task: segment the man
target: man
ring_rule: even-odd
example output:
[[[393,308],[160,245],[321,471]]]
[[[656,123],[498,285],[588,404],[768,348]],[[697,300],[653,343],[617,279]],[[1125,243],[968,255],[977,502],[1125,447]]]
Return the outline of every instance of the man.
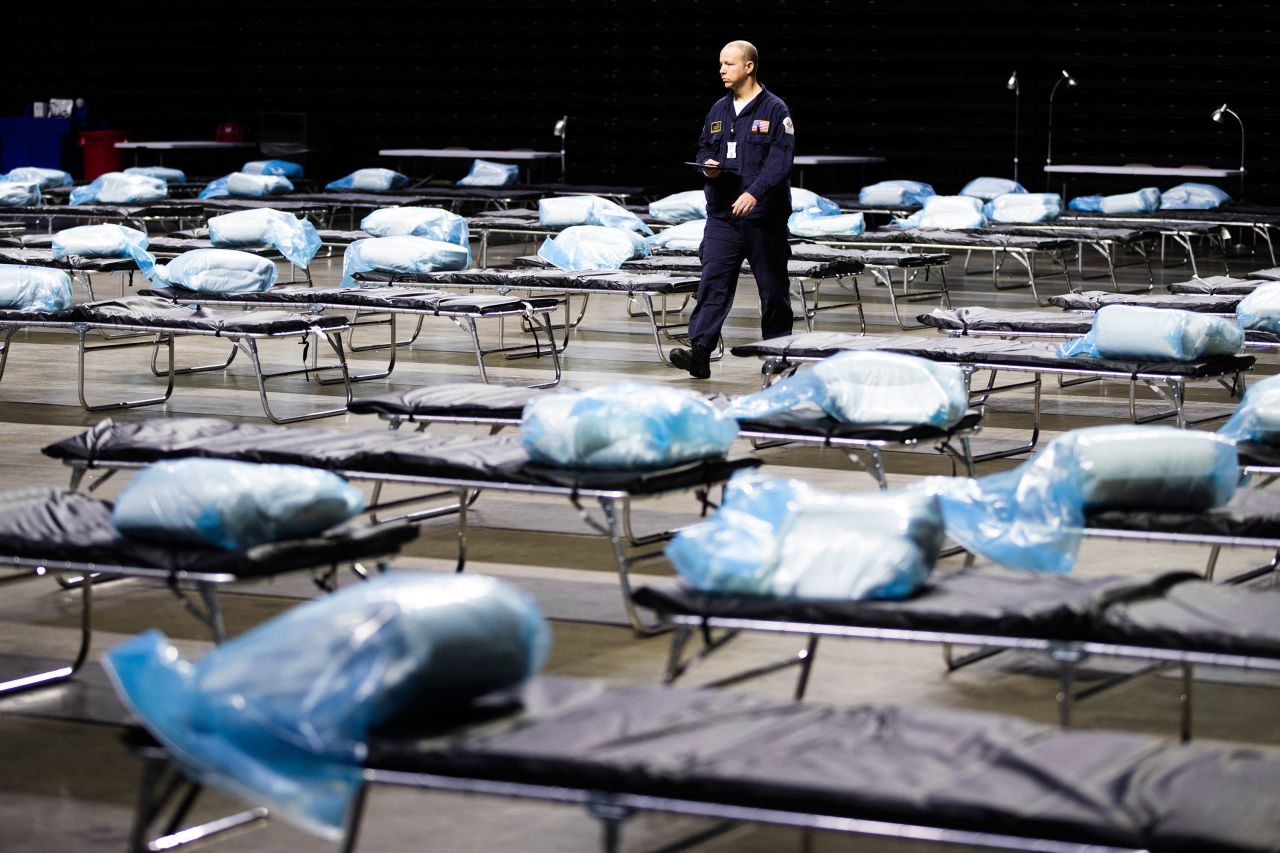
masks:
[[[710,377],[710,354],[716,346],[732,303],[743,259],[748,260],[759,291],[761,306],[761,329],[765,339],[791,334],[793,318],[786,267],[789,256],[787,221],[791,208],[789,177],[794,150],[794,128],[787,105],[757,82],[758,52],[750,42],[733,41],[720,52],[720,76],[728,93],[711,108],[701,133],[697,161],[704,164],[708,218],[700,251],[702,275],[689,325],[690,348],[672,349],[669,361],[695,378]]]

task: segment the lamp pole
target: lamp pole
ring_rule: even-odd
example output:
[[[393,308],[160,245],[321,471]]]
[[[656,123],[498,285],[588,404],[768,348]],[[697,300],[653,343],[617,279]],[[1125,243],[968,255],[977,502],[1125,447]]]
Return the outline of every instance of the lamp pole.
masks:
[[[1019,138],[1020,96],[1020,87],[1016,68],[1009,78],[1006,85],[1007,89],[1013,91],[1015,95],[1015,116],[1013,158],[1013,182],[1018,183],[1019,159]]]
[[[1077,86],[1077,81],[1064,69],[1051,90],[1049,101],[1049,108],[1047,134],[1048,140],[1045,166],[1052,166],[1052,134],[1054,98],[1059,87],[1065,81],[1069,87]],[[1046,191],[1050,190],[1050,176],[1046,171]]]
[[[1242,119],[1237,113],[1229,108],[1224,102],[1211,116],[1212,120],[1220,124],[1224,121],[1222,117],[1226,114],[1233,116],[1240,125],[1241,135],[1241,148],[1239,172],[1240,182],[1240,194],[1239,201],[1243,201],[1245,185],[1245,131]]]

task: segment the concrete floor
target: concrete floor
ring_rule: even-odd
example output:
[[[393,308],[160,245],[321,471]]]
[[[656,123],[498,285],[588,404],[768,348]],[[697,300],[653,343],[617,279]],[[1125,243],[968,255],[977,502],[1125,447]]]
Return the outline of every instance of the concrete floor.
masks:
[[[194,657],[211,648],[206,634],[166,590],[136,581],[101,585],[96,597],[94,662],[70,684],[0,699],[0,849],[8,851],[121,850],[127,838],[141,765],[118,739],[127,719],[95,660],[105,648],[144,628],[159,627]],[[552,623],[555,638],[549,673],[652,683],[659,678],[667,647],[665,638],[637,640],[625,625],[610,553],[563,501],[482,496],[472,519],[469,571],[499,575],[534,592]],[[811,702],[920,704],[998,711],[1053,724],[1057,682],[1053,668],[1033,656],[1004,655],[947,675],[936,647],[828,640],[818,658],[809,695]],[[360,850],[591,850],[599,837],[596,825],[577,809],[483,798],[377,789],[370,799]],[[39,453],[42,446],[80,432],[104,416],[82,412],[76,400],[73,337],[43,331],[18,334],[0,389],[0,489],[66,485],[68,471]],[[711,391],[747,392],[760,386],[758,362],[728,357],[714,366],[711,380],[698,383],[658,363],[642,320],[627,318],[622,300],[596,299],[565,354],[565,384],[587,386],[628,378]],[[7,586],[0,600],[0,680],[30,669],[33,656],[57,657],[73,647],[79,595],[42,580]],[[1274,679],[1204,670],[1196,688],[1196,736],[1280,744]],[[1075,725],[1176,735],[1179,681],[1148,676],[1079,705]],[[115,414],[118,420],[210,415],[248,421],[262,420],[254,383],[240,363],[228,370],[182,378],[168,406]],[[403,354],[391,379],[360,384],[357,396],[425,384],[477,378],[463,334],[444,320],[429,320],[421,342]],[[935,848],[910,842],[816,835],[746,826],[699,847],[704,850],[916,851]],[[1121,385],[1085,385],[1062,390],[1048,382],[1044,442],[1062,431],[1124,418],[1128,393]],[[1078,573],[1151,573],[1203,565],[1204,550],[1090,540],[1081,551]],[[875,483],[835,450],[791,447],[760,451],[770,472],[841,490],[871,490]],[[239,585],[223,596],[230,634],[237,634],[316,593],[305,578]],[[394,565],[404,571],[451,571],[454,550],[452,519],[424,523],[422,535]],[[965,276],[955,261],[948,273],[955,304],[1034,309],[1026,289],[993,291],[989,275]],[[93,367],[91,390],[101,396],[148,393],[144,350]],[[692,684],[796,647],[795,641],[747,636],[689,677]],[[243,851],[322,851],[336,848],[277,821],[224,844]],[[704,823],[646,815],[627,824],[625,850],[659,849]],[[981,435],[986,442],[1016,440],[1027,419],[1028,395],[993,399]],[[943,457],[923,451],[888,455],[893,485],[951,471]],[[757,339],[755,287],[746,279],[725,336],[731,344]],[[636,511],[641,527],[693,517],[694,501],[682,496],[648,502]],[[336,393],[293,381],[284,383],[278,410],[288,414]],[[863,279],[871,332],[894,333],[884,295]],[[178,348],[183,364],[214,360],[226,351],[217,339],[182,339]],[[503,363],[490,372],[496,381],[532,383],[546,365],[527,360]],[[1231,405],[1220,387],[1202,387],[1189,395],[1200,412],[1227,411]],[[243,806],[212,791],[196,806],[195,819],[213,817]],[[791,688],[789,676],[779,675],[739,688],[785,697]],[[378,427],[373,418],[347,415],[319,422],[335,430]],[[851,312],[834,312],[821,318],[823,330],[856,331]],[[313,269],[320,284],[339,278],[341,261],[320,259]],[[1223,570],[1260,561],[1265,555],[1243,552],[1225,556]],[[1190,278],[1188,267],[1156,268],[1159,284]],[[1261,256],[1232,258],[1235,271],[1272,265]],[[296,361],[297,346],[280,344],[274,357]],[[101,277],[98,296],[114,294],[115,279]],[[104,483],[98,493],[113,496],[126,477]],[[1139,267],[1122,271],[1130,285],[1146,279]],[[1263,357],[1255,373],[1274,373],[1275,358]],[[493,257],[506,259],[524,247],[499,247]],[[980,474],[1008,468],[1009,462],[982,465]],[[356,357],[356,369],[372,369],[375,359]],[[1221,261],[1208,261],[1201,273],[1221,272]]]

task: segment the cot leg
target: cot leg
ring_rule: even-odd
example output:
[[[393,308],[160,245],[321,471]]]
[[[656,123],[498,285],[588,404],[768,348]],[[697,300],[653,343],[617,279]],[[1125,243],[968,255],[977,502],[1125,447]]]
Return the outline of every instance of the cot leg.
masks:
[[[455,573],[462,573],[465,569],[467,557],[467,518],[468,508],[472,500],[470,496],[470,490],[460,489],[458,495],[457,558]],[[478,497],[478,490],[475,495]]]
[[[340,371],[345,392],[345,399],[341,407],[336,407],[283,418],[276,416],[271,409],[266,384],[268,379],[312,371],[304,366],[301,370],[287,370],[270,373],[264,372],[255,338],[246,337],[237,339],[236,344],[245,349],[253,364],[257,381],[261,405],[267,418],[273,423],[284,424],[336,415],[345,413],[352,399],[351,378],[343,349],[340,333],[322,332],[317,335],[317,342],[321,334],[336,355],[336,364],[321,369],[336,369]]]
[[[651,636],[666,630],[667,626],[655,623],[646,623],[641,617],[633,600],[630,578],[630,569],[633,564],[661,556],[661,551],[628,556],[625,551],[628,538],[624,517],[630,511],[626,499],[619,500],[601,497],[599,502],[607,523],[607,533],[613,550],[618,571],[624,609],[632,628],[638,636]],[[580,514],[591,523],[588,515],[579,507]]]
[[[1049,658],[1060,665],[1060,684],[1057,699],[1060,726],[1065,729],[1070,727],[1073,700],[1073,685],[1076,666],[1087,656],[1076,644],[1065,644],[1049,650]]]
[[[1213,581],[1217,565],[1221,550],[1221,546],[1215,545],[1211,547],[1210,552],[1205,569],[1205,579],[1208,581]]]
[[[626,807],[602,802],[590,802],[586,804],[587,812],[601,822],[602,833],[601,848],[604,853],[616,853],[620,848],[621,841],[622,825],[625,820],[632,816],[633,810]]]
[[[819,640],[818,635],[811,635],[805,650],[801,655],[800,669],[793,697],[798,701],[803,699],[807,691],[813,663],[815,659]]]
[[[78,334],[78,394],[80,403],[85,410],[92,412],[130,408],[165,403],[170,397],[174,387],[174,334],[166,334],[163,341],[155,341],[149,340],[102,344],[91,346],[86,344],[87,326],[79,325],[75,327]],[[143,346],[156,347],[163,343],[168,349],[169,365],[166,389],[162,395],[138,400],[91,405],[87,402],[85,384],[86,358],[89,351],[134,348]]]
[[[216,590],[212,584],[203,583],[198,586],[199,593],[205,608],[205,620],[213,635],[215,643],[220,644],[226,641],[225,625]]]
[[[0,682],[0,695],[18,692],[24,690],[56,683],[69,679],[83,666],[90,648],[92,637],[92,605],[93,575],[86,572],[81,587],[80,641],[78,649],[70,664],[50,670]],[[5,582],[24,580],[43,573],[40,569],[31,572],[5,579]]]
[[[17,327],[4,328],[2,340],[0,338],[0,378],[2,380],[13,336],[16,334]]]
[[[367,800],[369,785],[363,782],[358,788],[353,798],[341,846],[341,853],[354,853],[362,823],[364,810]]]
[[[683,662],[684,649],[693,633],[693,627],[682,625],[677,627],[673,634],[672,640],[662,678],[663,684],[672,684],[683,674],[687,667]]]
[[[1181,667],[1182,687],[1180,695],[1180,740],[1185,743],[1190,741],[1192,734],[1192,718],[1193,714],[1192,699],[1192,694],[1194,678],[1193,667],[1190,663],[1183,663]]]

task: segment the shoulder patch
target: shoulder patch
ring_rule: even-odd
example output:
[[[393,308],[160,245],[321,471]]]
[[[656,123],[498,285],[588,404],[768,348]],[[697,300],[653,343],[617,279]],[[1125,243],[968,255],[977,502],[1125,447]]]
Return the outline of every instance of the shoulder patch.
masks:
[[[722,128],[722,122],[718,120],[711,123],[709,131],[711,133],[717,133],[721,132]]]
[[[786,134],[790,135],[794,135],[794,125],[790,116],[786,116],[783,120],[783,129]]]

